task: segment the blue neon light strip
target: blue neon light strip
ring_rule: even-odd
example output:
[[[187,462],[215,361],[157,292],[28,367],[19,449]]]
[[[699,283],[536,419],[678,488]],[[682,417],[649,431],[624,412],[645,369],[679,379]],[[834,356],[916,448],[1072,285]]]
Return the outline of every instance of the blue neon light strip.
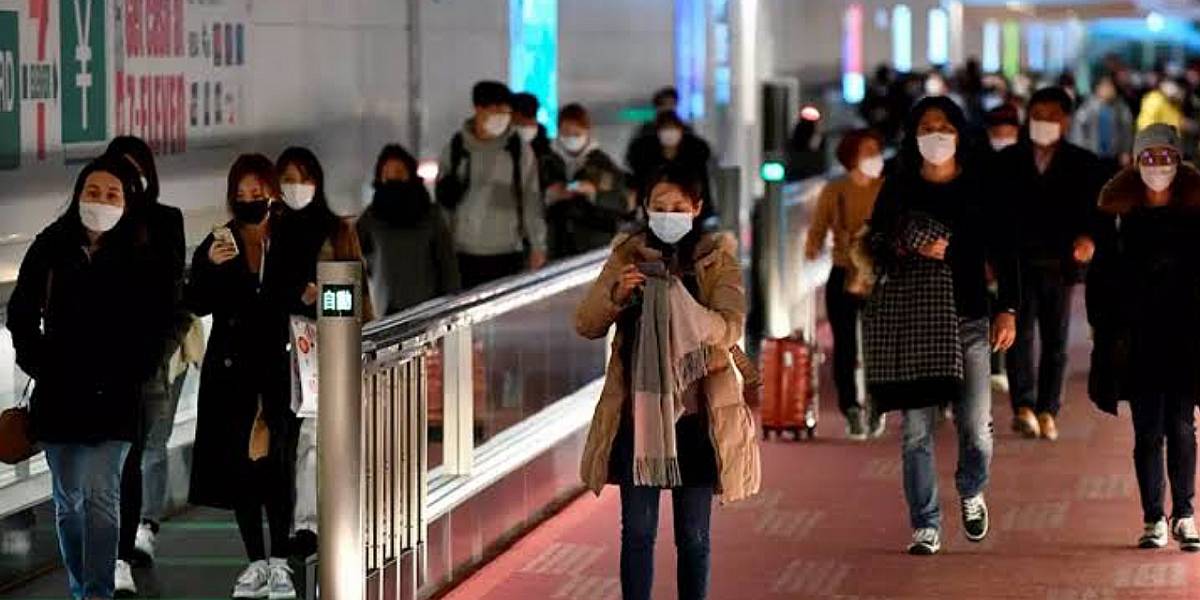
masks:
[[[558,0],[509,0],[510,49],[509,58],[509,82],[514,91],[532,93],[540,100],[538,119],[547,129],[551,137],[557,136],[557,117],[559,101],[557,88],[558,26]]]
[[[948,16],[945,10],[940,8],[929,9],[928,18],[928,59],[931,65],[946,65],[949,61],[948,55],[949,49],[949,23]]]
[[[892,45],[893,65],[896,70],[902,72],[908,72],[912,70],[912,15],[908,5],[898,4],[893,8],[892,17]]]
[[[706,15],[707,3],[703,0],[675,0],[675,83],[680,99],[678,110],[680,116],[686,120],[696,120],[703,119],[705,115],[706,62],[707,58],[707,23]]]
[[[1001,28],[999,23],[994,20],[989,20],[985,22],[983,30],[983,51],[982,68],[985,73],[995,73],[1000,71],[1001,67]]]

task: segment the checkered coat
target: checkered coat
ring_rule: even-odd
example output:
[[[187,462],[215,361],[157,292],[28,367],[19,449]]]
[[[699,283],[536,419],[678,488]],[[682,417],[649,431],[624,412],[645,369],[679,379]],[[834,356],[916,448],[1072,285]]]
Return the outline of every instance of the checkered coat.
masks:
[[[865,307],[863,315],[863,333],[866,379],[873,401],[881,410],[893,410],[935,405],[951,401],[960,389],[964,370],[952,271],[949,262],[922,257],[917,251],[926,244],[951,235],[950,227],[923,213],[908,213],[891,243],[896,258],[888,263]]]

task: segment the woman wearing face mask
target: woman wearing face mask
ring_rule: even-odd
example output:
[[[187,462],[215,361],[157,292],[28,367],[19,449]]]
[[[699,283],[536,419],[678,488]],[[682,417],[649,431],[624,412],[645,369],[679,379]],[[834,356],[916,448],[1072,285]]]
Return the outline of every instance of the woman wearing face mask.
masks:
[[[546,215],[549,228],[549,245],[552,258],[560,258],[575,255],[609,245],[618,229],[632,213],[634,200],[626,187],[626,175],[592,137],[590,115],[580,104],[569,104],[559,112],[559,136],[553,147],[564,167],[567,183],[551,187],[547,195],[548,206]]]
[[[710,567],[709,525],[713,495],[718,493],[724,503],[743,499],[757,493],[760,479],[757,434],[729,353],[744,329],[746,303],[735,240],[728,234],[702,233],[693,226],[701,211],[700,184],[689,170],[672,166],[655,179],[643,204],[649,215],[649,231],[617,237],[612,255],[576,313],[576,330],[587,339],[603,339],[613,324],[616,328],[612,357],[584,451],[580,472],[586,485],[598,495],[606,483],[620,485],[622,516],[620,575],[624,600],[650,600],[660,491],[671,489],[678,564],[678,597],[687,600],[706,598]]]
[[[460,291],[461,285],[452,236],[442,209],[433,203],[423,181],[417,173],[417,161],[400,145],[387,145],[381,152],[376,162],[373,179],[374,193],[372,202],[357,223],[358,234],[362,244],[375,300],[388,316],[426,301]]]
[[[936,554],[941,546],[937,474],[934,464],[933,438],[941,405],[952,404],[959,442],[957,487],[965,536],[972,543],[984,540],[990,525],[983,494],[989,477],[992,437],[989,353],[1010,347],[1015,333],[1014,313],[1019,297],[1017,270],[1012,240],[1016,230],[1009,215],[992,197],[978,167],[972,163],[965,142],[966,123],[961,109],[945,96],[921,100],[913,110],[902,149],[900,170],[884,183],[872,215],[868,240],[880,277],[865,309],[863,330],[866,374],[872,400],[880,410],[902,410],[904,487],[914,533],[908,552],[921,555]],[[989,262],[997,276],[999,302],[989,306],[986,271]]]
[[[833,331],[834,353],[834,375],[838,392],[839,407],[847,422],[847,436],[854,441],[882,435],[884,427],[883,415],[864,409],[857,385],[856,369],[858,362],[858,318],[865,290],[857,292],[846,289],[852,282],[851,246],[856,243],[871,212],[883,181],[882,139],[875,131],[863,129],[849,132],[841,140],[837,149],[838,160],[847,171],[846,175],[827,183],[821,192],[806,240],[805,255],[810,260],[815,260],[824,249],[828,233],[832,231],[833,243],[833,266],[825,289],[827,313]]]
[[[1200,238],[1200,171],[1181,161],[1179,136],[1175,128],[1158,123],[1138,132],[1134,146],[1135,165],[1123,170],[1102,189],[1099,204],[1102,226],[1098,228],[1096,257],[1086,285],[1087,313],[1095,334],[1088,393],[1099,408],[1116,416],[1118,401],[1130,401],[1135,436],[1134,459],[1143,512],[1143,531],[1137,546],[1148,549],[1163,548],[1173,537],[1184,551],[1200,551],[1193,504],[1196,472],[1196,443],[1194,417],[1197,399],[1196,366],[1200,360],[1200,264],[1196,256],[1196,240]],[[1164,511],[1165,487],[1169,480],[1172,503],[1169,522]]]
[[[160,261],[149,248],[145,200],[132,165],[119,156],[107,155],[88,164],[79,175],[70,206],[64,214],[38,235],[23,259],[7,313],[18,366],[36,382],[31,403],[33,434],[42,445],[51,474],[58,536],[73,599],[113,598],[118,547],[121,468],[138,434],[142,384],[153,374],[161,357],[154,351],[170,315],[172,293]],[[87,356],[69,360],[88,348]]]
[[[258,154],[240,156],[229,171],[226,202],[233,219],[205,239],[194,254],[184,300],[197,316],[212,315],[213,323],[201,374],[189,501],[194,505],[234,511],[250,563],[237,579],[232,594],[234,598],[294,598],[296,594],[287,562],[294,501],[294,464],[289,446],[296,418],[291,409],[291,384],[287,316],[299,293],[288,277],[290,256],[276,243],[275,220],[271,213],[280,193],[274,165],[268,158]],[[271,538],[269,561],[264,539],[262,517],[265,506]]]
[[[708,143],[692,132],[674,111],[659,112],[655,120],[656,135],[637,139],[631,144],[625,160],[631,171],[631,184],[634,189],[642,190],[654,180],[658,172],[668,165],[677,166],[689,172],[700,184],[703,203],[700,220],[703,224],[716,214],[710,183],[710,164],[712,153]]]

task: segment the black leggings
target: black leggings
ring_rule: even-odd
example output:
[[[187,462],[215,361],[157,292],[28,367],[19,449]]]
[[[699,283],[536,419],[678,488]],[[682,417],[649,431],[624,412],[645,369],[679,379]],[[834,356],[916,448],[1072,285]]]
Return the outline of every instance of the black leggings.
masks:
[[[242,501],[235,509],[236,520],[250,561],[266,560],[267,556],[263,531],[263,510],[265,506],[271,539],[271,558],[287,558],[289,554],[289,538],[293,515],[294,497],[293,482],[286,476],[287,466],[280,463],[282,458],[275,453],[253,463],[249,489],[246,489]]]

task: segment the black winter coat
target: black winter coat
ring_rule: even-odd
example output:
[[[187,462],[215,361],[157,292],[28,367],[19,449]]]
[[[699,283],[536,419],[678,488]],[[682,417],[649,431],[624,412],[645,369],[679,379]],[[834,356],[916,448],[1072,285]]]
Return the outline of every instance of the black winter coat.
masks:
[[[89,256],[86,234],[76,212],[58,219],[37,236],[23,259],[15,289],[9,301],[7,326],[12,335],[18,365],[37,382],[30,405],[34,435],[40,442],[93,444],[108,441],[133,441],[138,434],[141,411],[141,384],[153,374],[161,361],[161,344],[169,327],[173,291],[167,261],[134,233],[132,224],[125,219],[101,239],[99,247]]]
[[[269,458],[279,465],[286,465],[291,434],[296,419],[291,410],[288,308],[300,300],[292,278],[304,268],[294,263],[297,259],[271,240],[261,275],[251,272],[236,221],[228,223],[241,252],[236,258],[216,266],[207,257],[214,238],[210,234],[194,253],[190,278],[185,291],[186,304],[198,316],[212,315],[212,326],[201,374],[189,501],[196,505],[230,509],[243,496],[252,471],[249,456],[250,434],[261,400],[264,418],[270,431]]]
[[[175,207],[155,203],[148,207],[148,228],[151,251],[163,260],[164,274],[169,283],[171,293],[170,320],[159,341],[161,364],[165,364],[180,345],[192,322],[190,313],[183,304],[182,300],[186,254],[186,247],[183,216],[181,210]]]
[[[1086,294],[1088,318],[1092,326],[1094,343],[1089,381],[1089,395],[1099,409],[1117,415],[1117,405],[1121,400],[1134,401],[1159,392],[1195,396],[1200,387],[1197,367],[1200,363],[1200,171],[1186,164],[1180,168],[1173,185],[1173,194],[1167,206],[1151,208],[1145,205],[1145,187],[1136,168],[1126,168],[1104,187],[1099,200],[1100,218],[1096,233],[1097,251],[1088,275]]]
[[[1096,200],[1107,173],[1101,166],[1096,156],[1088,151],[1065,141],[1061,142],[1044,174],[1038,171],[1035,160],[1035,150],[1031,141],[1025,140],[1000,152],[991,161],[1000,202],[1006,203],[1021,222],[1017,247],[1022,270],[1035,269],[1060,273],[1067,284],[1081,281],[1082,271],[1073,258],[1074,243],[1078,238],[1091,235],[1096,223]]]

